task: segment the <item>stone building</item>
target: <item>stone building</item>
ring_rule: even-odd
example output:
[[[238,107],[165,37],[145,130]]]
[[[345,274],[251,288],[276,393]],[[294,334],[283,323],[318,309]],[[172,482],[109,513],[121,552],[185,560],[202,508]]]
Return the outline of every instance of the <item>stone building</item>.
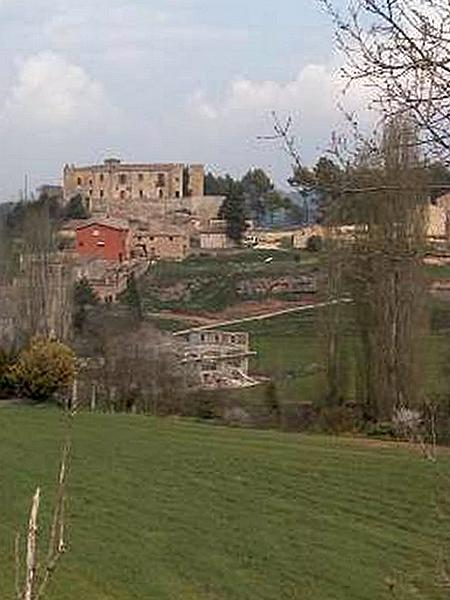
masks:
[[[171,200],[181,199],[185,196],[192,197],[200,197],[204,195],[204,170],[203,165],[190,165],[186,167],[179,163],[155,164],[131,164],[123,163],[118,159],[105,159],[103,164],[88,166],[65,165],[63,176],[64,202],[68,202],[73,196],[80,195],[83,199],[87,209],[92,213],[114,214],[134,204],[143,205],[155,203],[167,203],[169,209]]]
[[[133,250],[135,256],[140,256],[147,259],[183,260],[189,254],[190,248],[190,239],[189,232],[179,227],[165,223],[153,223],[147,226],[142,226],[134,231],[133,238]]]
[[[257,353],[250,351],[250,338],[248,332],[228,332],[217,330],[203,330],[176,333],[174,337],[179,337],[184,341],[183,349],[184,349],[182,362],[191,366],[192,373],[195,374],[201,388],[208,389],[233,388],[249,387],[257,385],[258,381],[249,375],[249,359]]]
[[[199,232],[200,248],[207,250],[226,249],[233,248],[236,244],[228,237],[226,223],[220,220],[211,220],[207,227],[204,228]]]
[[[77,281],[83,279],[88,281],[100,301],[106,303],[112,303],[117,301],[119,295],[123,293],[126,289],[130,276],[133,275],[137,278],[141,277],[145,272],[149,266],[149,262],[141,260],[131,260],[126,263],[120,263],[89,257],[85,257],[78,260],[74,268]]]

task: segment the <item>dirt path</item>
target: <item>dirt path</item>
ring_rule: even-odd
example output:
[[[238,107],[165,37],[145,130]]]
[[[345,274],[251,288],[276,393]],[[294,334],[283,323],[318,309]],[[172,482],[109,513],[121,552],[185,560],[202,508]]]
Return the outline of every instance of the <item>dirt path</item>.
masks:
[[[263,314],[244,317],[242,318],[223,321],[217,321],[208,324],[190,328],[185,330],[174,332],[174,336],[183,335],[190,332],[206,330],[214,328],[225,327],[242,323],[265,320],[292,313],[312,310],[335,304],[338,302],[344,303],[353,302],[349,299],[343,299],[330,302],[324,302],[297,306],[274,311]]]

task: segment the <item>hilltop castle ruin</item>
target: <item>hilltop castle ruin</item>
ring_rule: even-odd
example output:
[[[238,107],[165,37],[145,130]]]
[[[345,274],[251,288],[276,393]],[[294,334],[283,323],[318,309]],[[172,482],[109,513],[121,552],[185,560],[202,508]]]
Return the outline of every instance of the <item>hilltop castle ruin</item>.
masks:
[[[100,165],[83,166],[65,165],[63,175],[63,196],[66,203],[76,196],[80,195],[89,213],[125,218],[157,217],[178,210],[194,207],[204,202],[204,165],[184,165],[180,163],[152,164],[136,164],[124,163],[118,159],[108,158]]]

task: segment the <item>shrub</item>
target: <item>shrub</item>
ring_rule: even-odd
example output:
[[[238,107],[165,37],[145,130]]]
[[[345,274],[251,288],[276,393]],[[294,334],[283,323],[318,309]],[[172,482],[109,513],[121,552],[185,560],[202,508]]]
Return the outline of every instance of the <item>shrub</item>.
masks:
[[[267,410],[270,417],[275,420],[278,424],[280,423],[282,414],[280,400],[279,400],[277,388],[275,382],[270,381],[267,386],[265,391],[264,398],[265,405]]]
[[[355,423],[352,413],[344,406],[331,406],[329,407],[323,407],[320,411],[318,422],[319,428],[323,431],[330,433],[337,434],[355,431]]]
[[[75,371],[75,356],[71,349],[59,342],[43,337],[34,337],[28,347],[21,351],[17,360],[10,369],[8,378],[20,394],[38,402],[50,399],[57,393],[67,388],[73,379]]]
[[[13,391],[13,387],[10,380],[10,371],[11,365],[13,361],[13,355],[5,351],[0,349],[0,397],[6,397],[10,396]]]
[[[321,236],[317,235],[312,235],[312,236],[308,238],[306,245],[307,250],[313,252],[318,252],[322,249],[323,245],[323,240]]]

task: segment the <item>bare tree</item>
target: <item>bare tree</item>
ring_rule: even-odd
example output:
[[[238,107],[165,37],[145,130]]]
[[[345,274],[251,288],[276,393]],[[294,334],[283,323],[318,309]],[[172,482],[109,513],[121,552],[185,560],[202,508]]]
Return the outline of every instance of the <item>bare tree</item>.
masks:
[[[132,412],[150,414],[189,414],[190,391],[192,386],[193,374],[182,361],[182,349],[172,336],[161,332],[146,322],[138,324],[133,320],[127,330],[123,329],[116,323],[102,323],[102,330],[96,337],[96,355],[85,361],[86,365],[79,374],[80,390],[80,402],[92,405],[92,394],[95,393],[95,406],[113,412]]]
[[[25,337],[29,337],[38,333],[48,337],[56,337],[62,340],[66,340],[70,337],[72,325],[72,306],[74,281],[72,264],[56,252],[54,225],[50,218],[48,205],[42,201],[29,204],[25,215],[22,234],[21,273],[18,282],[20,301],[21,321]]]
[[[407,115],[419,128],[419,141],[427,156],[450,160],[450,5],[447,0],[349,0],[343,9],[339,10],[340,3],[331,0],[318,0],[334,18],[337,45],[347,58],[343,71],[348,85],[357,84],[367,87],[374,106],[385,119]]]
[[[348,280],[354,303],[361,350],[360,371],[362,378],[361,393],[369,416],[375,419],[390,419],[395,409],[403,406],[418,407],[423,399],[421,381],[423,377],[419,359],[419,352],[426,326],[426,283],[423,270],[423,258],[425,234],[425,208],[427,193],[423,166],[415,141],[416,129],[409,119],[397,118],[386,124],[376,151],[362,156],[352,175],[354,190],[374,190],[347,194],[347,200],[353,213],[354,232],[348,264]]]

